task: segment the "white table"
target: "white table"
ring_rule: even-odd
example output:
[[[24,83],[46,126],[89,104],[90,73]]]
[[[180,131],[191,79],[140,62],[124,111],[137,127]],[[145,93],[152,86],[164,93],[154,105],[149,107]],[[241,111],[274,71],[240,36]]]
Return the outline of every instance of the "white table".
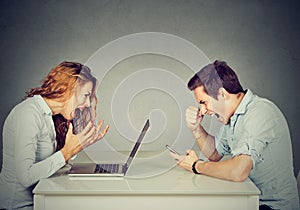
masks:
[[[103,209],[107,210],[114,209],[147,209],[151,210],[168,209],[202,209],[217,210],[221,209],[240,210],[253,210],[258,209],[260,191],[257,188],[249,179],[240,183],[221,180],[201,175],[194,175],[175,166],[161,174],[142,178],[133,178],[133,176],[125,178],[83,178],[77,179],[71,178],[66,175],[53,177],[46,179],[40,181],[34,190],[34,210],[73,209],[71,210],[80,209],[95,210]],[[137,164],[132,166],[130,170],[134,171],[144,169],[148,169],[146,165],[141,165]],[[158,168],[161,163],[157,163]],[[156,167],[154,163],[151,167]]]

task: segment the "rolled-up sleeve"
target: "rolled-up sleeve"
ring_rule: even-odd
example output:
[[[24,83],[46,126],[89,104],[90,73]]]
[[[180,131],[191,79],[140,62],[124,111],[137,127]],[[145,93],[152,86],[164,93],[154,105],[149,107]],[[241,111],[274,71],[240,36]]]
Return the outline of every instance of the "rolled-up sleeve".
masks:
[[[232,155],[235,156],[243,154],[251,156],[253,165],[252,168],[255,169],[256,165],[263,161],[263,151],[268,144],[270,143],[271,139],[274,139],[275,132],[274,130],[275,128],[274,123],[277,119],[270,119],[270,115],[268,114],[267,109],[260,109],[253,112],[246,117],[240,120],[236,126],[241,126],[245,129],[236,129],[239,130],[235,134],[235,138],[238,139],[237,143],[232,146]]]

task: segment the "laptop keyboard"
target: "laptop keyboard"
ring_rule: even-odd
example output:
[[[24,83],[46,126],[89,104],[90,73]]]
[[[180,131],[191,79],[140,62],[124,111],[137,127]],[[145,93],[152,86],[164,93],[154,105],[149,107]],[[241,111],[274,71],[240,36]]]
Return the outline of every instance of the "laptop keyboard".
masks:
[[[118,173],[119,169],[119,164],[97,164],[96,166],[95,173]]]

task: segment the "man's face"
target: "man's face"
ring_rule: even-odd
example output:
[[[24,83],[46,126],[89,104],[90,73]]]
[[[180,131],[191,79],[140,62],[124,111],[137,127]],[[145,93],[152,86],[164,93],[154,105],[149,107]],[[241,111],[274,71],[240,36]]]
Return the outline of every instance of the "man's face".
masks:
[[[200,108],[200,112],[199,115],[204,115],[206,114],[211,115],[215,115],[221,123],[226,124],[228,124],[229,120],[229,117],[226,116],[226,102],[224,97],[220,95],[218,95],[218,100],[210,96],[204,91],[204,87],[202,86],[195,88],[194,90],[194,94],[196,99],[198,103]]]

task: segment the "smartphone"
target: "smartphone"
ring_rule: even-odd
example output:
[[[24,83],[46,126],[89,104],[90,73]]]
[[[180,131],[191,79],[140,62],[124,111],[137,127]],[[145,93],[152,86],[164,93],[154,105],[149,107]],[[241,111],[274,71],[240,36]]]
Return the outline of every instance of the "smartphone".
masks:
[[[180,153],[179,153],[171,147],[168,145],[166,145],[166,148],[171,152],[175,154],[180,155]]]

